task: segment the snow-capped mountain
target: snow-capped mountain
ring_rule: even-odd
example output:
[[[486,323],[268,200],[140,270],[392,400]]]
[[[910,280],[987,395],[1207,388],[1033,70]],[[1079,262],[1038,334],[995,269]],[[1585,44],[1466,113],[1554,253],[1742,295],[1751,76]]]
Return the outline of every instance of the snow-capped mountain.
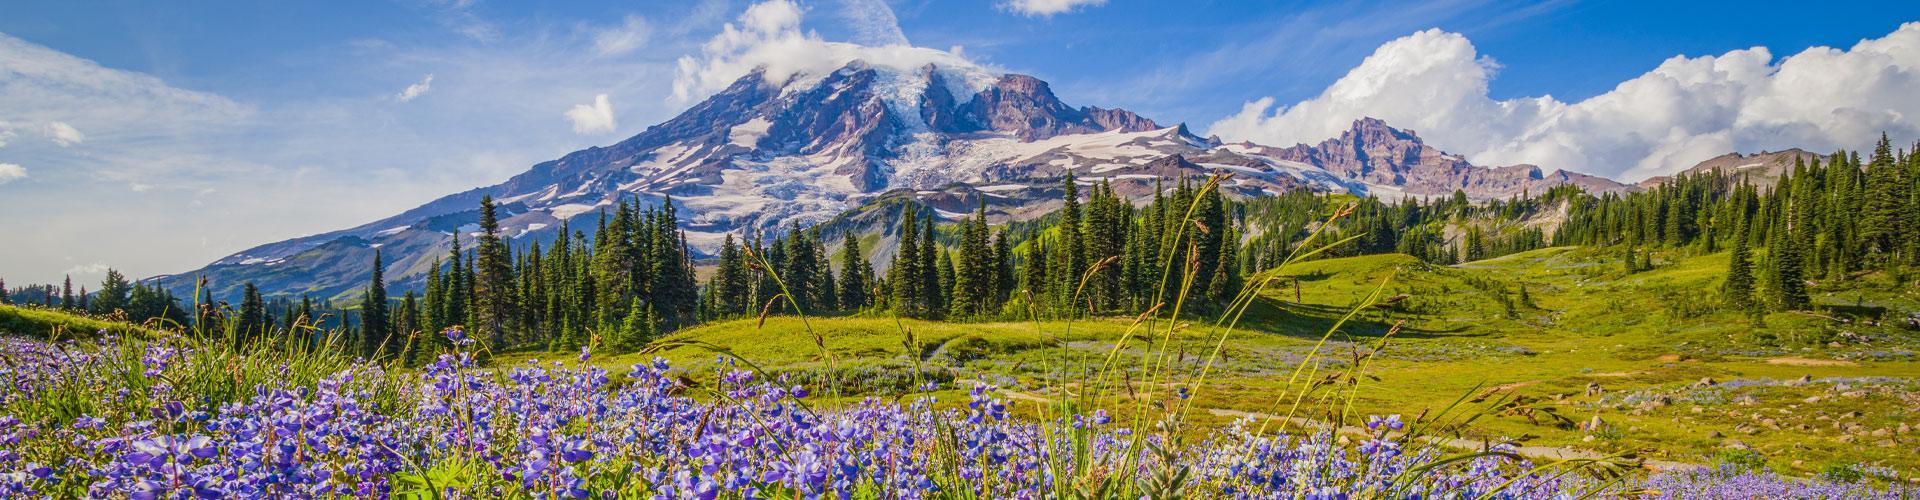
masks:
[[[670,197],[680,207],[689,242],[710,252],[725,234],[811,226],[882,197],[911,197],[951,219],[985,201],[995,218],[1023,218],[1046,213],[1059,204],[1058,185],[1069,171],[1083,183],[1110,182],[1120,194],[1145,199],[1157,182],[1218,172],[1234,174],[1224,189],[1234,196],[1256,196],[1300,189],[1397,197],[1450,195],[1457,188],[1476,198],[1497,198],[1573,182],[1594,191],[1627,189],[1609,180],[1567,172],[1547,174],[1530,165],[1485,169],[1426,145],[1411,131],[1396,130],[1375,119],[1360,120],[1340,137],[1317,144],[1278,147],[1197,137],[1183,125],[1164,126],[1126,110],[1068,106],[1043,81],[1026,75],[996,74],[974,66],[890,67],[855,61],[826,74],[796,73],[776,81],[756,70],[675,117],[616,144],[579,151],[537,165],[503,183],[447,196],[406,212],[363,226],[254,247],[190,272],[155,279],[177,291],[192,291],[194,276],[207,275],[217,296],[227,296],[248,280],[272,292],[334,296],[357,288],[366,277],[375,248],[386,252],[389,280],[402,289],[418,285],[434,258],[445,255],[453,234],[471,239],[481,198],[489,194],[501,207],[503,231],[517,242],[552,240],[563,221],[590,232],[598,212],[626,198],[652,205]]]

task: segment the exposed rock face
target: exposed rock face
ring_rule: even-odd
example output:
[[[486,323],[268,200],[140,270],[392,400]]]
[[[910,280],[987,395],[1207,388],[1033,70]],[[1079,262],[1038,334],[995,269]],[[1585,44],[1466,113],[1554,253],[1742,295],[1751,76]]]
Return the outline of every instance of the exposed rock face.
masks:
[[[828,223],[879,230],[892,212],[864,210],[877,202],[922,203],[947,219],[968,213],[983,200],[995,220],[1037,217],[1058,207],[1062,179],[1070,171],[1083,183],[1107,183],[1125,197],[1150,198],[1156,183],[1226,171],[1234,176],[1222,188],[1234,196],[1260,196],[1300,189],[1397,197],[1446,195],[1460,189],[1477,198],[1505,197],[1571,182],[1593,190],[1623,189],[1612,181],[1563,172],[1547,175],[1527,164],[1487,170],[1424,144],[1417,135],[1369,118],[1328,142],[1284,148],[1201,139],[1182,125],[1165,127],[1126,110],[1071,106],[1059,100],[1044,81],[1024,75],[992,75],[979,68],[887,68],[856,61],[825,75],[797,75],[776,83],[755,71],[671,119],[615,144],[578,151],[538,164],[502,183],[444,197],[398,215],[353,228],[249,248],[195,271],[153,279],[181,294],[191,293],[195,276],[208,275],[217,296],[230,297],[248,280],[270,291],[343,298],[365,280],[374,247],[386,252],[389,282],[395,290],[417,288],[435,258],[445,256],[454,235],[473,239],[479,201],[489,195],[499,204],[504,235],[519,244],[550,241],[568,231],[591,232],[598,212],[626,199],[650,205],[673,199],[691,245],[711,252],[725,234],[775,230]]]
[[[1525,164],[1494,168],[1475,167],[1463,157],[1447,153],[1424,143],[1414,131],[1396,129],[1377,119],[1363,117],[1338,137],[1312,145],[1301,144],[1281,149],[1242,142],[1239,146],[1276,159],[1316,166],[1345,179],[1387,189],[1380,189],[1381,195],[1442,196],[1458,190],[1475,199],[1505,198],[1528,193],[1537,193],[1561,184],[1576,184],[1592,192],[1624,191],[1630,187],[1603,178],[1566,171],[1545,174],[1539,167]]]
[[[1717,170],[1726,175],[1740,176],[1757,185],[1765,186],[1772,185],[1793,168],[1796,160],[1810,162],[1822,159],[1823,156],[1795,148],[1776,152],[1762,152],[1751,154],[1729,153],[1703,161],[1683,171],[1686,174],[1702,174]],[[1647,179],[1637,184],[1642,187],[1652,187],[1670,180],[1672,176],[1660,176]]]
[[[1025,142],[1069,134],[1082,134],[1109,131],[1141,132],[1160,128],[1156,123],[1127,111],[1092,108],[1073,109],[1059,100],[1044,81],[1025,75],[1006,75],[991,87],[974,96],[961,110],[962,116],[978,129],[1009,133]]]

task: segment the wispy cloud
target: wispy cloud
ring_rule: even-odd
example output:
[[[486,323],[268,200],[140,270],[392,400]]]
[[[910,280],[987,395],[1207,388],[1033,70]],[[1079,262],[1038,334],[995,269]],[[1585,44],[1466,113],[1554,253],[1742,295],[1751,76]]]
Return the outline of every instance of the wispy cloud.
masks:
[[[1105,4],[1108,0],[1010,0],[1000,5],[1010,11],[1031,17],[1046,17],[1071,12],[1077,9],[1101,6]]]
[[[49,138],[62,147],[67,147],[84,142],[85,138],[84,134],[74,127],[66,123],[57,121],[47,123],[47,131]]]
[[[652,36],[653,28],[642,16],[628,14],[622,23],[616,26],[595,29],[592,36],[595,52],[601,56],[614,56],[626,54],[646,46]]]
[[[22,166],[17,164],[7,163],[0,163],[0,185],[4,185],[27,177],[27,170]]]
[[[852,41],[861,45],[874,46],[909,45],[910,43],[900,26],[895,13],[885,0],[842,0],[842,16],[854,30],[855,37]]]
[[[394,97],[401,102],[409,102],[427,93],[431,88],[431,84],[434,78],[434,74],[428,74],[420,81],[410,85],[405,88]]]

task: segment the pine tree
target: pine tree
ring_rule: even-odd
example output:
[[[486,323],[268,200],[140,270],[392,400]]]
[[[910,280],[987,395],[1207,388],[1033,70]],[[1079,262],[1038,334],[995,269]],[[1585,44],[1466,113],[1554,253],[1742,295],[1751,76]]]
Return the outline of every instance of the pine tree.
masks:
[[[871,305],[868,296],[871,285],[868,280],[874,272],[861,253],[858,237],[851,232],[843,236],[842,261],[840,280],[838,287],[839,304],[842,309],[857,310]]]
[[[1898,251],[1905,243],[1903,237],[1910,224],[1906,219],[1904,203],[1907,197],[1900,169],[1895,163],[1888,138],[1884,133],[1875,147],[1871,161],[1867,166],[1867,176],[1865,197],[1860,224],[1860,237],[1872,251],[1883,254]]]
[[[985,313],[994,271],[989,264],[990,250],[986,236],[985,203],[982,198],[975,218],[963,221],[958,256],[952,259],[953,268],[951,281],[952,301],[949,314],[954,317],[971,317]]]
[[[924,283],[920,267],[921,258],[918,254],[921,248],[918,242],[918,222],[913,203],[903,205],[900,224],[896,232],[899,240],[893,264],[889,267],[887,280],[892,287],[892,303],[897,314],[908,317],[921,317],[924,313],[922,306],[924,302],[921,289]]]
[[[921,247],[916,253],[920,260],[916,269],[920,271],[918,287],[922,292],[920,308],[923,312],[923,318],[938,319],[944,315],[951,290],[949,281],[943,283],[942,276],[943,271],[939,261],[945,252],[936,241],[934,217],[930,214],[924,220],[922,233],[918,239]]]
[[[987,306],[990,313],[1001,310],[1003,305],[1009,300],[1017,285],[1014,273],[1012,247],[1008,240],[1009,236],[1006,229],[1002,229],[994,234],[992,264],[994,276],[993,294]]]
[[[396,318],[394,331],[396,336],[405,340],[401,357],[401,363],[406,366],[415,366],[418,361],[418,353],[421,348],[421,343],[426,335],[421,332],[421,322],[422,318],[415,293],[410,289],[404,295],[399,312]]]
[[[391,330],[388,299],[384,283],[384,266],[381,252],[376,249],[369,284],[365,292],[361,306],[362,329],[361,344],[363,357],[371,360],[378,359],[388,353]]]
[[[109,268],[99,288],[89,306],[91,312],[98,315],[108,315],[129,308],[129,295],[131,291],[131,285],[125,277],[119,271]],[[0,282],[0,296],[4,296],[4,282]]]
[[[643,307],[641,301],[635,299],[630,302],[628,313],[614,341],[610,346],[613,353],[622,353],[639,351],[654,335],[653,315],[650,309]]]
[[[719,265],[710,286],[713,290],[715,313],[720,317],[733,317],[743,314],[751,308],[749,270],[742,252],[730,232],[724,238],[719,254]]]
[[[1061,222],[1058,227],[1060,236],[1059,267],[1049,273],[1056,275],[1055,293],[1057,297],[1057,302],[1070,310],[1077,308],[1074,297],[1087,266],[1086,249],[1082,231],[1082,212],[1077,183],[1070,169],[1063,181],[1062,188],[1064,193]]]
[[[795,228],[790,230],[785,242],[784,262],[785,268],[781,270],[781,277],[796,307],[802,312],[814,309],[814,297],[813,288],[818,279],[815,264],[814,247],[807,237],[806,233]]]
[[[507,336],[511,319],[515,317],[514,310],[510,261],[505,244],[501,240],[495,205],[489,195],[483,197],[479,224],[481,232],[476,248],[476,264],[470,272],[474,275],[472,292],[474,309],[471,313],[475,320],[474,336],[487,339],[494,349],[507,348]]]
[[[66,275],[63,284],[60,295],[60,309],[70,311],[76,309],[76,304],[73,292],[72,281],[70,275]]]
[[[1753,308],[1753,298],[1754,278],[1751,267],[1749,246],[1746,240],[1747,222],[1743,217],[1736,222],[1726,280],[1723,289],[1723,294],[1728,305],[1735,310],[1745,311]]]
[[[242,300],[237,324],[236,345],[245,345],[265,336],[266,331],[269,327],[266,316],[265,303],[257,287],[251,282],[246,282],[243,287]]]

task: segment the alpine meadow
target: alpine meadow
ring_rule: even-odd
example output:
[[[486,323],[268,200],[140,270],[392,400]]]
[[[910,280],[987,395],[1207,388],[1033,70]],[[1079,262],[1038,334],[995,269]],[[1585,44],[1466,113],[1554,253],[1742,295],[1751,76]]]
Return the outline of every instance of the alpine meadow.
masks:
[[[794,0],[525,4],[493,1],[75,6],[0,0],[0,269],[0,346],[0,498],[677,498],[1920,499],[1920,7],[1852,1],[1793,12],[1741,4],[1208,2]]]

